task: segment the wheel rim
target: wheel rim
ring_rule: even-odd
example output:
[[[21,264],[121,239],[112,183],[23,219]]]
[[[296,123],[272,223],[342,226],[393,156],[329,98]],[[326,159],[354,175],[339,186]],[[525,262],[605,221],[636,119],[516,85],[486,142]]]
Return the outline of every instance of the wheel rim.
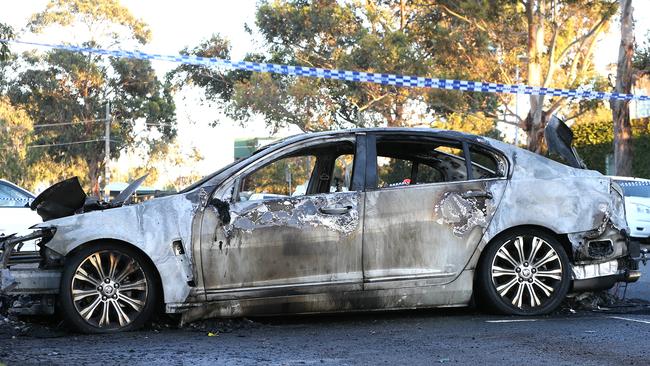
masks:
[[[492,282],[498,295],[506,302],[519,309],[526,310],[544,306],[553,299],[561,284],[563,276],[563,267],[560,257],[554,248],[547,241],[535,236],[519,236],[511,240],[504,242],[498,250],[492,262],[491,273]]]
[[[148,292],[147,279],[143,270],[139,263],[129,256],[118,251],[108,250],[94,253],[85,258],[77,268],[71,284],[73,303],[80,317],[92,326],[105,329],[121,328],[133,322],[142,312],[147,301]]]

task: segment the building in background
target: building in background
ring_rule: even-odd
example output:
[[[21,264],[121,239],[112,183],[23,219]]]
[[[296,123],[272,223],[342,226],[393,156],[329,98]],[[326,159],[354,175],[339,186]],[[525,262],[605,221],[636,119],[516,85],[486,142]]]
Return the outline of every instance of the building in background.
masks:
[[[250,156],[257,150],[263,146],[269,144],[278,140],[278,137],[256,137],[254,138],[236,138],[234,141],[234,157],[235,161],[240,160],[246,158]]]
[[[637,119],[646,118],[650,117],[650,101],[643,101],[635,100],[630,102],[630,119]],[[632,93],[642,95],[650,95],[650,77],[645,76],[635,81],[633,88]]]

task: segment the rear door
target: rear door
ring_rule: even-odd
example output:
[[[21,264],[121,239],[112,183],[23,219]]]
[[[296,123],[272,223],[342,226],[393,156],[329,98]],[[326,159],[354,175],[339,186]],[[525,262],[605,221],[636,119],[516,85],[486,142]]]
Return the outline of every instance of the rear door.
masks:
[[[377,163],[367,165],[363,252],[363,270],[366,289],[400,287],[405,285],[404,281],[412,281],[416,284],[442,284],[450,282],[461,273],[476,247],[494,212],[505,187],[507,167],[505,160],[495,152],[465,142],[421,136],[386,134],[377,134],[369,138],[368,161]]]

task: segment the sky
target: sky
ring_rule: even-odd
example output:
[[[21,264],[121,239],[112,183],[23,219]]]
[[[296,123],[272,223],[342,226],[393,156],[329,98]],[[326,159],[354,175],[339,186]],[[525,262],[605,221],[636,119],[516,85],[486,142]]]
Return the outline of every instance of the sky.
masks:
[[[122,0],[121,3],[128,8],[134,15],[147,23],[152,31],[152,41],[140,50],[147,52],[166,54],[176,54],[184,47],[191,47],[208,38],[214,33],[218,33],[230,40],[232,45],[232,60],[239,60],[247,53],[259,49],[260,45],[244,29],[245,23],[253,27],[256,4],[256,0],[239,0],[233,1],[213,0],[158,1],[150,0]],[[191,168],[202,174],[207,174],[218,169],[233,160],[233,146],[235,138],[269,136],[261,119],[250,121],[244,129],[222,114],[218,106],[209,107],[201,105],[199,100],[200,92],[196,90],[190,90],[179,94],[175,98],[177,109],[178,131],[178,143],[186,152],[196,147],[205,159]],[[5,5],[0,16],[0,22],[8,23],[16,29],[22,28],[32,14],[43,9],[48,0],[0,0]],[[620,39],[618,32],[618,24],[614,23],[611,27],[610,33],[599,42],[595,56],[597,68],[604,72],[609,64],[616,61]],[[634,0],[633,4],[636,16],[636,36],[637,42],[648,39],[647,35],[650,28],[650,19],[645,15],[650,13],[650,0]],[[56,43],[68,39],[72,35],[59,32],[49,32],[49,34],[34,36],[30,35],[31,40]],[[153,65],[161,77],[177,65],[168,62],[160,61],[153,61]],[[132,156],[124,156],[119,163],[132,166],[142,163]],[[298,133],[296,129],[281,130],[278,136]],[[210,123],[216,120],[221,121],[217,127],[209,127]],[[12,47],[18,53],[26,48]]]

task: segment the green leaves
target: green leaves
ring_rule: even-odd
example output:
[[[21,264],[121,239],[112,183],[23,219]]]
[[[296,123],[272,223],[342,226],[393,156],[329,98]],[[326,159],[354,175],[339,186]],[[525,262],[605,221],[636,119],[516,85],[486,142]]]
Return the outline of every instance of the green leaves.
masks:
[[[442,18],[440,7],[421,1],[405,2],[308,1],[294,0],[290,1],[263,1],[259,3],[255,22],[264,41],[262,54],[252,54],[245,57],[250,60],[339,69],[426,76],[475,78],[491,77],[480,68],[481,77],[474,75],[470,72],[475,65],[488,65],[487,61],[482,63],[473,60],[458,62],[457,46],[449,47],[450,34],[459,42],[466,42],[469,46],[463,46],[472,56],[486,52],[487,43],[466,32],[458,31],[459,20]],[[262,116],[272,131],[292,123],[305,131],[317,131],[338,128],[381,125],[398,126],[421,124],[432,119],[425,114],[433,113],[442,116],[451,113],[471,114],[479,111],[494,115],[497,107],[494,96],[414,88],[403,88],[366,83],[357,83],[215,70],[211,68],[183,65],[174,70],[168,77],[178,88],[190,83],[203,89],[208,100],[225,103],[227,114],[243,123],[253,116]],[[229,57],[230,44],[221,37],[217,35],[192,49],[184,49],[184,53],[206,56]]]
[[[14,32],[12,27],[6,24],[0,23],[0,39],[10,40],[14,38]],[[0,62],[4,62],[9,59],[10,51],[7,42],[0,41]]]
[[[146,24],[132,15],[126,7],[122,6],[118,0],[50,0],[44,11],[34,14],[27,25],[31,31],[37,33],[43,32],[45,28],[52,26],[59,26],[66,27],[84,25],[91,34],[99,31],[103,32],[97,36],[107,37],[113,40],[123,40],[124,34],[120,28],[126,29],[128,34],[142,44],[147,43],[151,37],[151,32]]]
[[[25,173],[26,169],[27,145],[31,143],[32,137],[33,123],[25,111],[11,105],[8,99],[4,97],[0,97],[0,168],[3,178],[19,184],[25,184],[27,179]]]
[[[27,53],[12,63],[14,70],[11,79],[7,81],[7,95],[11,104],[24,111],[36,126],[31,136],[32,144],[45,145],[30,150],[30,163],[33,174],[51,181],[61,178],[74,171],[87,184],[95,186],[104,168],[105,105],[111,105],[111,158],[118,158],[124,150],[137,146],[150,151],[172,141],[176,135],[175,108],[169,83],[163,84],[157,77],[149,61],[109,58],[96,55],[70,52],[62,50],[53,50],[45,53]],[[136,18],[116,0],[51,0],[43,11],[34,15],[28,25],[34,32],[45,32],[51,27],[63,27],[73,31],[80,29],[88,33],[88,40],[81,45],[92,47],[108,47],[124,42],[145,42],[151,37],[147,25]],[[154,132],[148,140],[135,135],[134,126],[138,120],[146,122],[147,132]]]

